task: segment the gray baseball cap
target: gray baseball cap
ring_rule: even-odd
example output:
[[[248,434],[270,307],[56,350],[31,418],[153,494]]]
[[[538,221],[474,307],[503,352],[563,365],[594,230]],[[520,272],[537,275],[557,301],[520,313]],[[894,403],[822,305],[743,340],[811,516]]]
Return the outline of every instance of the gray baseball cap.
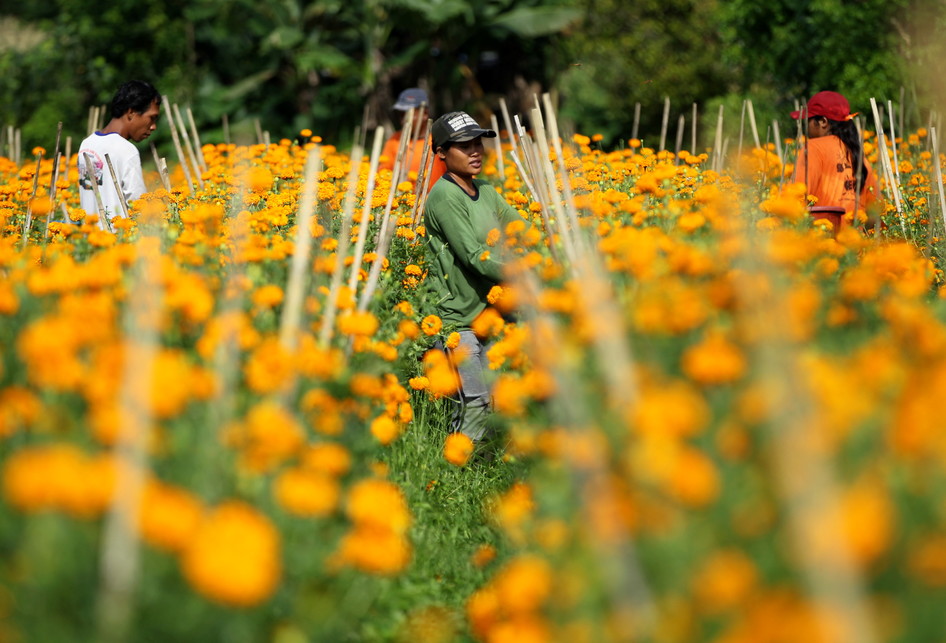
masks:
[[[393,107],[395,110],[406,111],[410,109],[419,107],[423,104],[429,104],[428,97],[425,90],[418,88],[411,88],[402,91]]]

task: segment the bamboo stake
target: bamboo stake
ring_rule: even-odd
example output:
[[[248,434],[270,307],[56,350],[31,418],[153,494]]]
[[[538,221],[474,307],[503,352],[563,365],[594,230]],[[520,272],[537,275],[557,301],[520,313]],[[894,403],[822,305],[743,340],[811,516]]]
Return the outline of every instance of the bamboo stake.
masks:
[[[176,122],[180,135],[183,140],[184,147],[194,173],[198,187],[203,189],[203,181],[200,168],[186,127],[180,111],[179,107],[176,103],[172,105],[173,113],[173,118]]]
[[[110,175],[112,179],[114,187],[119,197],[119,201],[121,206],[123,217],[127,219],[129,215],[128,211],[128,207],[122,186],[119,182],[112,163],[108,154],[106,153],[104,157],[109,170]]]
[[[722,162],[722,132],[723,120],[724,106],[720,104],[715,135],[714,150],[714,156],[713,169],[718,173],[720,170]]]
[[[505,172],[504,157],[501,144],[501,140],[498,134],[499,130],[498,123],[495,113],[490,116],[492,129],[497,132],[497,136],[493,140],[497,163],[497,170],[500,178],[501,184],[505,184]]]
[[[698,151],[697,148],[697,104],[695,101],[692,105],[692,113],[691,132],[692,136],[691,143],[691,153],[696,155]]]
[[[83,153],[84,163],[86,170],[87,177],[91,184],[100,220],[104,222],[109,232],[113,232],[111,224],[103,203],[95,175],[94,166],[88,153]]]
[[[260,121],[258,118],[254,118],[254,127],[256,132],[257,138],[257,143],[261,145],[264,144],[264,141],[262,129]]]
[[[47,229],[48,225],[49,215],[55,208],[57,196],[57,190],[56,185],[58,181],[60,160],[61,160],[60,147],[63,123],[60,121],[57,126],[57,132],[54,150],[54,164],[51,178],[49,191],[50,205],[50,212],[47,216]]]
[[[685,128],[685,116],[681,114],[678,119],[675,147],[675,165],[679,165],[680,156]]]
[[[658,152],[665,150],[667,133],[669,121],[670,107],[670,97],[665,97],[661,129],[660,142]]]
[[[186,179],[189,191],[194,193],[195,187],[184,154],[175,122],[173,116],[173,111],[167,96],[163,94],[162,99],[165,113],[169,115],[168,121],[176,153]]]
[[[348,283],[349,288],[354,292],[356,291],[367,235],[367,231],[371,209],[379,159],[384,140],[384,129],[380,126],[376,128],[369,169],[369,173],[365,191],[363,207],[355,249],[355,255]]]
[[[296,232],[292,261],[286,291],[286,298],[280,322],[279,340],[281,345],[292,353],[295,349],[297,340],[296,336],[301,323],[304,299],[307,283],[307,271],[312,244],[311,222],[317,201],[318,174],[321,169],[320,149],[317,147],[310,151],[306,162],[303,187]]]
[[[946,194],[944,194],[944,190],[940,156],[938,134],[937,130],[934,127],[930,132],[932,138],[934,165],[934,174],[937,185],[940,204],[940,209],[944,224],[944,229],[946,229]]]
[[[780,166],[784,166],[784,160],[781,136],[779,123],[776,118],[772,123],[774,141],[776,146],[776,152],[779,159]]]
[[[513,128],[506,102],[504,97],[500,97],[500,107],[504,123],[509,139],[511,149],[515,154],[518,150],[516,140],[516,134]]]
[[[100,109],[99,116],[99,122],[97,127],[97,131],[103,130],[107,121],[109,110],[109,105],[102,105]]]
[[[564,211],[556,185],[556,176],[550,160],[550,152],[541,114],[538,109],[533,109],[533,122],[536,129],[536,138],[540,154],[539,163],[545,177],[548,194],[548,202],[554,210],[558,229],[567,255],[570,261],[574,262],[577,256],[567,216]]]
[[[638,139],[638,134],[640,117],[641,105],[638,101],[635,105],[631,139]]]
[[[11,161],[15,161],[14,144],[15,140],[14,127],[13,125],[7,125],[7,140],[8,152],[7,156]]]
[[[898,146],[896,138],[896,131],[894,128],[894,110],[892,102],[888,100],[888,110],[893,156],[893,168],[896,179],[897,185],[901,185],[901,180],[898,157]]]
[[[747,101],[744,99],[742,106],[741,114],[740,119],[740,126],[738,142],[737,156],[741,158],[743,153],[744,126],[745,122],[746,109],[746,105]]]
[[[521,140],[524,162],[515,151],[510,151],[510,155],[534,201],[540,205],[540,213],[547,238],[549,239],[549,249],[557,263],[560,259],[557,248],[554,242],[554,233],[549,214],[549,201],[538,188],[535,177],[534,170],[527,168],[527,164],[534,164],[534,154],[531,142],[519,123],[518,116],[515,117],[517,132]]]
[[[190,128],[191,135],[193,139],[198,162],[201,172],[207,172],[208,168],[206,162],[202,149],[202,145],[193,115],[191,107],[189,106],[185,109]]]
[[[15,162],[18,168],[22,162],[22,131],[20,128],[16,128],[14,132],[15,144],[14,148],[15,150]]]
[[[25,248],[28,243],[29,235],[32,223],[32,204],[38,190],[40,170],[43,154],[41,151],[36,157],[36,163],[31,194],[27,207],[22,234],[22,247]]]
[[[545,120],[548,124],[549,135],[558,161],[558,169],[566,204],[572,204],[573,198],[561,141],[556,114],[553,107],[550,94],[546,92],[543,96],[545,111]],[[580,235],[580,226],[576,208],[566,205],[564,209],[564,215],[570,229],[567,233],[571,245],[575,250],[577,256],[582,239]],[[556,198],[556,203],[561,203],[561,198]],[[553,180],[552,185],[553,189],[557,186]],[[556,197],[559,196],[556,189]]]
[[[320,331],[319,344],[322,349],[327,348],[332,339],[334,331],[334,322],[338,307],[338,297],[343,277],[345,260],[350,243],[350,227],[354,212],[355,201],[358,178],[363,149],[358,142],[359,136],[357,130],[354,138],[356,142],[351,153],[351,166],[348,176],[348,186],[343,209],[342,220],[336,247],[336,261],[332,276],[326,307]]]
[[[412,230],[415,230],[423,213],[433,169],[433,165],[436,161],[436,156],[432,146],[430,131],[432,127],[433,120],[428,117],[424,133],[425,141],[424,154],[422,154],[421,173],[418,177],[417,184],[415,188],[416,196],[411,210]],[[420,190],[416,190],[419,186]]]
[[[749,117],[750,127],[753,135],[754,143],[757,148],[761,147],[753,106],[751,99],[747,99],[747,109]]]
[[[894,201],[898,219],[903,227],[901,206],[899,190],[891,169],[890,164],[889,153],[887,149],[885,131],[879,113],[875,99],[872,96],[870,100],[878,139],[878,144],[883,172]]]
[[[65,153],[64,158],[65,164],[67,168],[71,162],[72,152],[72,139],[71,135],[66,137]],[[64,175],[68,183],[68,171]]]
[[[97,119],[95,115],[98,107],[93,105],[94,106],[90,106],[87,117],[86,134],[87,136],[92,134],[94,130],[94,126]]]
[[[414,109],[410,108],[407,112],[405,117],[405,121],[402,127],[400,139],[397,152],[394,161],[392,169],[392,178],[387,201],[388,205],[393,204],[393,200],[396,194],[398,182],[396,179],[402,172],[403,167],[409,166],[413,159],[412,155],[407,155],[407,150],[411,145],[413,139]],[[380,243],[387,222],[385,218],[380,224],[374,239],[374,244],[376,248]],[[390,208],[385,208],[385,217],[390,212]]]
[[[162,185],[167,192],[170,192],[171,188],[168,175],[167,174],[166,165],[162,166],[162,160],[158,153],[154,141],[150,142],[150,146],[154,160]]]

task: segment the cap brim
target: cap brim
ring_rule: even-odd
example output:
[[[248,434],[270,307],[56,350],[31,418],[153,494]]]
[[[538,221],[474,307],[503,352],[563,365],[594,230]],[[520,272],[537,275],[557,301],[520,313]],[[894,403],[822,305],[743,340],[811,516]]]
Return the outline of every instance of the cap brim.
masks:
[[[473,128],[461,131],[455,133],[449,137],[448,142],[465,142],[480,137],[491,138],[495,138],[497,135],[495,131],[490,129]]]
[[[423,103],[418,103],[396,102],[393,107],[394,110],[403,111],[407,111],[412,108],[418,108],[425,104]]]
[[[796,120],[801,116],[802,112],[800,111],[792,111],[790,115],[792,119],[796,119]]]

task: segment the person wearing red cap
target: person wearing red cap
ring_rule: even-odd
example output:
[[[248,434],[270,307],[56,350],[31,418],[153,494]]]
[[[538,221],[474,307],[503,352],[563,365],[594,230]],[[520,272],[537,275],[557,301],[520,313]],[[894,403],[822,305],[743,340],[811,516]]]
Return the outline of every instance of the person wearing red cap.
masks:
[[[402,170],[406,167],[404,174],[412,181],[416,182],[420,175],[420,168],[425,143],[424,130],[430,117],[428,98],[426,91],[420,88],[409,88],[400,93],[393,109],[402,113],[402,127],[406,122],[407,112],[413,108],[414,112],[414,118],[412,128],[412,139],[407,145],[402,163]],[[396,131],[384,144],[379,165],[379,169],[393,170],[397,154],[401,141],[401,131]],[[443,173],[445,169],[442,162],[435,160],[430,167],[430,180],[429,185],[433,186]],[[419,192],[420,186],[415,186],[415,193]]]
[[[807,122],[807,140],[796,161],[794,181],[806,183],[809,199],[813,198],[812,215],[818,217],[820,209],[823,213],[825,208],[843,208],[844,214],[852,214],[856,208],[864,208],[875,201],[878,190],[876,177],[864,155],[862,142],[847,100],[843,95],[832,91],[821,91],[812,96],[804,109],[790,113],[793,119],[805,118]],[[834,220],[840,223],[840,209]]]
[[[440,117],[432,126],[433,146],[439,162],[445,164],[446,172],[431,189],[424,210],[429,270],[436,293],[436,311],[446,326],[456,328],[460,344],[447,352],[454,354],[460,385],[457,395],[452,399],[455,404],[451,430],[461,432],[475,442],[481,442],[491,437],[487,421],[491,411],[491,390],[487,352],[489,348],[487,341],[472,330],[473,322],[488,306],[487,298],[491,289],[502,281],[504,265],[502,236],[510,222],[524,220],[487,181],[474,178],[482,171],[485,161],[483,138],[496,138],[496,131],[481,128],[471,116],[464,112],[451,112]]]

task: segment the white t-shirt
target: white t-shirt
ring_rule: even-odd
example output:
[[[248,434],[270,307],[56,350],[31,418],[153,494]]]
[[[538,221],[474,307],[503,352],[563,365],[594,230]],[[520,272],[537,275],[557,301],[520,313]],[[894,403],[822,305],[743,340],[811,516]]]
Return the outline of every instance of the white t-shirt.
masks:
[[[87,213],[98,214],[98,209],[94,193],[86,172],[84,154],[88,154],[93,164],[93,171],[106,214],[110,219],[123,216],[120,199],[113,182],[104,155],[108,155],[124,194],[127,204],[140,197],[146,190],[143,178],[139,152],[132,143],[117,133],[104,134],[96,132],[84,139],[80,145],[77,162],[79,174],[80,204]],[[102,229],[106,229],[105,223],[100,215],[99,225]]]

